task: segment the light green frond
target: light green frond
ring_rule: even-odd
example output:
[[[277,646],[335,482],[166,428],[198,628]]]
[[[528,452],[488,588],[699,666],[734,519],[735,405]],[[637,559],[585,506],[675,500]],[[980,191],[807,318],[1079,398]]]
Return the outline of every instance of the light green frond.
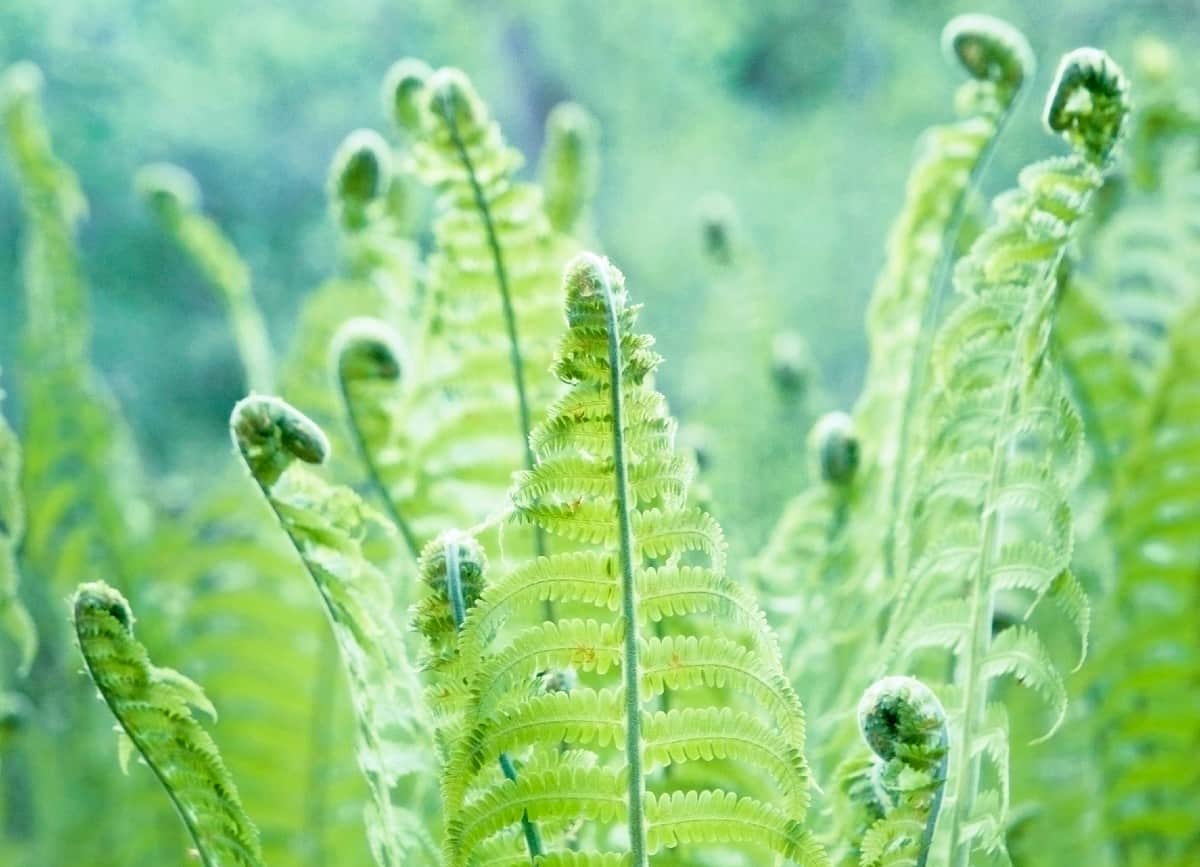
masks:
[[[36,625],[18,595],[19,576],[16,555],[24,533],[24,510],[19,487],[21,456],[17,438],[4,417],[0,414],[0,627],[16,645],[18,650],[18,671],[23,674],[28,672],[37,648],[38,640]],[[6,394],[0,387],[0,404]]]
[[[232,864],[256,867],[263,865],[258,833],[243,808],[235,785],[221,759],[215,743],[192,716],[191,706],[215,716],[215,710],[198,685],[176,671],[153,666],[144,647],[133,636],[133,615],[124,597],[103,582],[81,584],[73,600],[74,626],[87,671],[123,732],[161,783],[188,830],[205,867]]]

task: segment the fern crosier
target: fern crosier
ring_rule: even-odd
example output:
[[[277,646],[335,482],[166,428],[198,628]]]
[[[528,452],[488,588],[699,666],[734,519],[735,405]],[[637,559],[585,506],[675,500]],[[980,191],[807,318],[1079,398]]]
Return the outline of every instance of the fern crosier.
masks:
[[[545,196],[545,213],[553,229],[565,235],[584,237],[590,236],[590,208],[597,189],[599,170],[598,143],[598,123],[588,111],[576,103],[565,102],[555,106],[547,116],[545,143],[541,159],[540,174]]]
[[[649,856],[666,848],[703,846],[745,864],[748,852],[768,851],[793,863],[822,864],[824,855],[801,824],[808,799],[808,771],[802,754],[803,722],[798,700],[783,675],[776,643],[753,599],[724,574],[724,539],[713,518],[687,504],[688,464],[673,448],[675,425],[647,379],[659,362],[650,338],[633,331],[638,308],[628,303],[621,274],[605,261],[586,253],[573,262],[566,275],[567,332],[556,355],[555,372],[570,388],[533,432],[534,469],[518,475],[512,496],[516,522],[537,524],[572,548],[517,565],[486,587],[465,622],[456,647],[469,695],[461,731],[444,776],[447,817],[446,854],[449,865],[494,863],[515,853],[515,828],[523,814],[540,824],[547,843],[547,863],[646,863]],[[693,762],[700,762],[752,793],[688,786]],[[538,673],[571,667],[579,683],[567,692],[545,690]],[[504,751],[517,763],[516,779],[503,779],[490,769]],[[537,624],[536,604],[553,600],[565,617]],[[607,829],[623,826],[630,852],[615,851]]]
[[[1075,623],[1085,650],[1089,615],[1086,597],[1069,570],[1074,533],[1068,499],[1076,475],[1081,444],[1080,422],[1066,395],[1049,346],[1060,265],[1074,230],[1100,185],[1128,103],[1125,76],[1104,53],[1082,48],[1064,57],[1046,106],[1047,128],[1063,134],[1076,150],[1071,156],[1037,163],[1021,172],[1019,188],[996,198],[997,223],[979,238],[956,272],[956,285],[963,299],[938,333],[933,362],[936,387],[925,415],[929,420],[905,538],[912,565],[891,615],[882,661],[891,668],[908,666],[923,648],[947,649],[955,661],[956,702],[947,808],[943,813],[944,843],[951,867],[967,865],[973,851],[1002,852],[1007,799],[1006,734],[987,749],[997,769],[998,791],[980,796],[982,751],[976,746],[1004,708],[988,709],[989,683],[1009,673],[1044,696],[1054,709],[1053,732],[1065,713],[1066,695],[1061,677],[1036,631],[1022,622],[992,633],[996,597],[1010,591],[1030,596],[1029,614],[1045,596],[1052,596]]]
[[[914,678],[893,676],[877,681],[864,693],[858,708],[859,731],[874,757],[866,773],[878,817],[865,832],[859,844],[859,863],[864,867],[923,867],[927,863],[946,778],[949,733],[946,715],[941,703],[929,688]]]
[[[236,406],[229,422],[235,446],[314,582],[341,654],[358,720],[358,761],[372,795],[366,823],[373,853],[380,867],[432,863],[431,824],[436,824],[437,812],[431,801],[433,793],[432,739],[415,670],[408,660],[401,629],[394,619],[392,595],[386,578],[364,557],[363,540],[375,517],[349,488],[330,486],[300,464],[320,464],[328,457],[328,443],[319,426],[277,397],[250,396]]]
[[[198,685],[175,670],[153,666],[144,647],[133,636],[134,617],[123,595],[101,581],[80,585],[72,602],[76,636],[89,675],[119,725],[123,756],[129,747],[135,749],[161,783],[191,837],[203,867],[263,867],[258,832],[243,809],[235,783],[223,763],[214,742],[192,715],[192,706],[215,718],[215,710]]]

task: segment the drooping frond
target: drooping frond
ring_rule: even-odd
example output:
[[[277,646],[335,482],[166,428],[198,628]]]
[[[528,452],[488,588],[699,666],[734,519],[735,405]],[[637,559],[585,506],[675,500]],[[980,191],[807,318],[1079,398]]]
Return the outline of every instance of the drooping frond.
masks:
[[[990,682],[1008,673],[1043,695],[1055,717],[1046,736],[1058,726],[1067,705],[1062,679],[1036,631],[1022,622],[993,631],[993,616],[1000,593],[1026,594],[1030,612],[1045,597],[1069,599],[1078,629],[1087,629],[1076,584],[1069,572],[1074,532],[1068,500],[1077,472],[1081,440],[1079,419],[1066,396],[1049,340],[1058,288],[1059,268],[1073,232],[1101,183],[1128,105],[1127,82],[1112,60],[1095,49],[1080,49],[1064,58],[1047,103],[1046,125],[1073,144],[1072,156],[1037,163],[1021,172],[1019,188],[996,198],[997,222],[975,242],[955,274],[961,302],[939,331],[932,365],[936,384],[923,413],[928,420],[910,512],[903,523],[910,567],[890,616],[881,664],[893,669],[909,667],[924,649],[934,645],[950,653],[961,703],[952,713],[950,783],[942,822],[944,851],[953,867],[967,864],[972,852],[1003,850],[1004,803],[985,825],[975,820],[983,795],[982,754],[972,752],[985,720]],[[999,792],[1007,791],[1007,767],[997,768]]]
[[[488,842],[514,834],[522,815],[540,824],[547,858],[574,851],[605,864],[613,855],[608,831],[621,831],[632,865],[645,865],[650,854],[664,849],[721,854],[742,865],[767,852],[794,864],[824,863],[824,856],[802,824],[809,788],[800,704],[782,672],[777,646],[755,602],[724,573],[724,543],[718,524],[687,502],[688,465],[673,449],[674,424],[648,378],[659,362],[650,338],[633,331],[638,308],[628,303],[621,274],[605,261],[585,253],[569,267],[566,279],[568,329],[556,355],[555,372],[570,388],[533,432],[536,465],[518,476],[512,496],[516,522],[535,524],[564,541],[562,551],[515,565],[484,589],[467,615],[456,649],[461,680],[469,686],[460,729],[443,777],[447,814],[446,857],[451,865],[479,864]],[[539,624],[530,612],[547,599],[568,617]],[[724,786],[691,788],[688,771],[697,762],[712,770],[704,779]],[[574,670],[569,690],[546,686],[545,671]],[[506,780],[490,770],[501,754],[511,755],[516,774]],[[536,770],[560,752],[587,760],[546,771]]]
[[[18,595],[19,576],[16,556],[24,531],[24,508],[19,487],[21,457],[17,437],[0,413],[0,628],[17,646],[20,673],[27,673],[37,648],[37,631],[34,622]],[[0,407],[5,395],[4,389],[0,387]]]
[[[143,645],[133,636],[134,617],[123,595],[101,581],[80,585],[73,599],[74,627],[87,672],[116,720],[123,764],[134,749],[157,777],[185,825],[204,867],[227,865],[263,867],[258,833],[242,806],[237,789],[221,758],[216,745],[191,713],[195,707],[215,719],[217,713],[199,686],[179,672],[152,664]]]
[[[321,464],[328,455],[328,442],[318,426],[278,398],[251,396],[235,406],[230,423],[235,446],[314,582],[340,651],[358,721],[358,761],[373,796],[366,823],[373,853],[380,867],[432,863],[430,836],[436,823],[436,810],[429,802],[436,789],[431,736],[414,667],[410,664],[387,580],[363,555],[363,539],[374,519],[370,510],[347,488],[331,486],[300,464]]]
[[[142,167],[134,183],[154,215],[215,289],[226,310],[243,368],[244,381],[248,390],[267,393],[273,390],[274,375],[270,344],[264,321],[253,296],[250,270],[233,245],[213,220],[201,212],[200,188],[192,175],[182,168],[171,164],[154,164]]]

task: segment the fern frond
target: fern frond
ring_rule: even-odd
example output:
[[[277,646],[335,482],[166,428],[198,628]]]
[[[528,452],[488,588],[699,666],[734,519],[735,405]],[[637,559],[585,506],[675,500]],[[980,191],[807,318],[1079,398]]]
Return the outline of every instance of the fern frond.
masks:
[[[278,398],[251,396],[234,408],[230,423],[235,446],[310,575],[327,614],[345,667],[359,724],[358,760],[372,792],[372,808],[366,821],[374,855],[381,866],[427,862],[431,856],[429,823],[437,818],[427,802],[431,792],[431,736],[414,667],[408,661],[401,630],[394,620],[391,593],[385,577],[363,556],[362,541],[373,519],[370,510],[347,488],[332,487],[297,463],[321,464],[328,454],[328,443],[318,426]]]
[[[1003,843],[977,823],[981,757],[972,748],[985,716],[989,681],[1009,672],[1048,699],[1056,718],[1046,737],[1061,723],[1066,701],[1062,680],[1033,629],[1019,624],[992,634],[996,595],[1002,587],[1031,590],[1035,606],[1070,562],[1072,526],[1067,498],[1079,469],[1080,423],[1066,397],[1049,342],[1061,263],[1072,234],[1100,184],[1128,105],[1127,84],[1121,71],[1101,52],[1083,48],[1065,57],[1047,103],[1046,126],[1066,137],[1077,151],[1071,156],[1033,165],[1021,172],[1019,189],[996,198],[997,223],[977,240],[955,275],[962,302],[940,329],[932,363],[938,389],[925,413],[929,420],[910,514],[903,525],[913,567],[892,610],[882,656],[888,666],[909,664],[901,640],[931,606],[951,600],[941,609],[961,696],[953,728],[950,791],[943,824],[952,867],[966,865],[975,849],[1000,850]],[[989,820],[1002,829],[1005,816],[988,813]]]
[[[19,575],[16,556],[24,531],[24,510],[19,487],[21,459],[18,438],[0,413],[0,626],[18,648],[18,671],[23,675],[28,673],[37,649],[38,639],[36,625],[18,595]],[[0,406],[5,396],[4,390],[0,386]]]
[[[587,238],[591,235],[591,205],[597,189],[599,171],[598,122],[586,109],[575,103],[565,102],[557,105],[547,114],[545,139],[540,166],[541,183],[545,192],[545,213],[554,230],[565,235]]]
[[[202,213],[200,189],[194,178],[183,168],[170,164],[153,164],[141,168],[134,183],[154,215],[215,289],[225,307],[241,360],[247,391],[270,393],[274,388],[273,360],[265,323],[253,296],[250,270],[231,242],[212,219]]]
[[[258,833],[242,807],[237,788],[222,761],[216,745],[192,715],[191,708],[197,708],[215,719],[215,711],[199,686],[176,671],[152,665],[146,651],[133,635],[133,615],[122,594],[101,582],[80,585],[73,599],[74,628],[89,675],[118,723],[120,736],[132,744],[162,785],[193,840],[202,863],[207,867],[229,864],[259,867],[263,864]]]
[[[651,851],[678,846],[734,852],[767,851],[796,863],[820,863],[823,856],[800,824],[807,804],[809,779],[803,753],[803,718],[798,700],[783,674],[776,645],[754,601],[724,575],[724,544],[720,528],[708,514],[687,505],[688,466],[672,453],[673,425],[647,379],[658,362],[648,338],[633,333],[637,308],[629,306],[619,271],[586,253],[567,270],[567,327],[554,368],[570,389],[532,436],[538,463],[517,476],[512,496],[515,522],[532,523],[575,546],[515,566],[485,588],[467,615],[457,646],[460,678],[470,686],[461,729],[443,779],[448,819],[447,860],[454,865],[479,863],[488,840],[511,830],[523,813],[542,824],[547,856],[569,848],[601,857],[610,825],[627,828],[631,864],[644,865]],[[682,788],[687,765],[701,761],[709,768],[744,768],[757,779],[733,778],[787,804],[786,811],[732,790],[728,794]],[[591,770],[535,771],[563,749],[592,758]],[[541,687],[543,673],[570,669],[579,683],[564,692]],[[486,768],[505,752],[515,759],[516,780],[498,781]],[[537,602],[550,600],[572,617],[532,624]],[[563,822],[584,823],[574,844],[551,830]],[[729,622],[734,628],[708,635],[704,625]]]

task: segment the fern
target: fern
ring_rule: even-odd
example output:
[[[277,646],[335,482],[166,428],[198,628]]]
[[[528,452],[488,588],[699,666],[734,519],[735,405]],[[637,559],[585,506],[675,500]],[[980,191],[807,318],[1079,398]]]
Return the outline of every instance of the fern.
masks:
[[[428,771],[429,734],[414,670],[408,662],[402,635],[393,619],[390,588],[384,576],[364,557],[363,538],[374,519],[369,509],[349,489],[330,486],[297,463],[321,464],[328,455],[328,443],[318,426],[278,398],[251,396],[234,408],[230,423],[235,446],[312,578],[330,622],[348,678],[358,722],[358,761],[371,790],[372,808],[366,820],[373,853],[381,867],[425,862],[431,851],[426,824],[432,819],[425,776]]]
[[[1082,48],[1063,59],[1047,104],[1046,124],[1073,144],[1073,156],[1037,164],[1022,171],[1019,189],[997,198],[998,222],[977,241],[955,276],[963,300],[939,332],[934,364],[938,387],[928,412],[930,423],[907,536],[913,567],[891,617],[884,658],[889,666],[902,665],[923,647],[946,648],[953,655],[958,692],[948,799],[944,825],[946,852],[953,867],[967,864],[972,852],[1000,853],[1007,792],[1007,767],[998,767],[999,795],[980,793],[982,755],[975,747],[988,720],[988,683],[1009,673],[1042,695],[1053,708],[1056,729],[1066,709],[1063,681],[1035,630],[1019,623],[992,634],[996,598],[1001,592],[1022,591],[1032,595],[1032,607],[1048,595],[1062,600],[1086,642],[1086,601],[1068,569],[1073,530],[1067,498],[1074,480],[1080,443],[1080,423],[1066,397],[1047,345],[1056,298],[1058,269],[1073,230],[1100,184],[1127,111],[1127,85],[1122,73],[1104,53]],[[991,822],[978,821],[985,804]]]
[[[783,676],[776,646],[759,609],[724,575],[724,539],[712,518],[686,504],[686,464],[671,448],[675,427],[660,397],[645,382],[658,363],[649,338],[632,332],[637,310],[628,304],[620,272],[588,253],[569,266],[566,279],[568,331],[556,355],[555,373],[571,387],[532,434],[537,465],[519,476],[512,496],[516,522],[539,525],[577,548],[516,565],[484,590],[468,614],[456,648],[468,695],[461,732],[444,773],[448,864],[480,863],[479,847],[510,830],[524,814],[547,829],[586,822],[569,840],[547,837],[547,853],[570,849],[598,859],[616,856],[603,829],[618,824],[626,830],[629,862],[643,865],[654,851],[709,843],[724,851],[766,850],[795,863],[822,863],[824,855],[801,824],[808,797],[808,772],[802,755],[803,723],[798,702]],[[691,761],[752,768],[766,777],[745,783],[766,799],[717,788],[676,788]],[[542,670],[575,668],[580,684],[567,692],[531,689],[531,677]],[[525,627],[529,602],[550,600],[573,616]],[[516,780],[500,780],[483,771],[504,750],[519,759]],[[716,615],[729,616],[738,628],[709,636],[699,630]],[[541,772],[542,756],[562,750],[562,761]],[[597,611],[619,613],[613,622],[594,619]]]
[[[37,628],[18,594],[19,576],[16,555],[24,530],[24,515],[19,488],[20,466],[20,451],[16,436],[0,414],[0,625],[17,647],[19,673],[27,675],[37,648]],[[0,403],[6,395],[0,387]]]
[[[1104,652],[1098,660],[1093,725],[1102,749],[1106,820],[1123,864],[1183,864],[1191,862],[1200,844],[1195,818],[1200,808],[1200,776],[1195,772],[1194,745],[1200,733],[1200,707],[1196,695],[1198,646],[1194,618],[1197,602],[1197,565],[1200,561],[1200,512],[1195,495],[1197,451],[1200,446],[1200,379],[1200,307],[1195,303],[1181,315],[1170,331],[1165,364],[1140,421],[1129,457],[1121,466],[1109,521],[1115,535],[1121,580],[1101,622],[1108,632]]]
[[[412,372],[390,388],[347,386],[345,393],[353,420],[376,419],[385,422],[359,436],[395,514],[403,515],[419,547],[448,526],[470,526],[502,505],[512,466],[533,461],[527,444],[533,413],[542,411],[554,393],[552,380],[531,374],[549,367],[559,314],[554,293],[560,268],[572,246],[547,223],[539,189],[513,179],[521,157],[506,145],[498,127],[463,74],[451,68],[433,72],[419,62],[405,60],[390,70],[383,89],[394,118],[411,140],[412,164],[418,177],[438,192],[434,236],[436,250],[429,260],[420,331],[405,348]],[[540,529],[533,544],[542,545]]]
[[[138,173],[135,184],[154,215],[216,289],[227,311],[243,368],[247,388],[252,391],[269,392],[273,389],[273,362],[265,324],[253,297],[249,268],[215,222],[200,212],[200,189],[194,178],[185,169],[169,164],[154,164],[145,167]]]
[[[135,749],[161,783],[193,841],[201,863],[207,867],[229,864],[259,867],[263,864],[258,834],[242,806],[236,787],[212,740],[190,713],[194,706],[215,719],[215,710],[198,685],[175,670],[155,667],[133,633],[133,614],[122,595],[101,581],[80,585],[73,598],[74,626],[87,671],[117,723],[123,758]]]

